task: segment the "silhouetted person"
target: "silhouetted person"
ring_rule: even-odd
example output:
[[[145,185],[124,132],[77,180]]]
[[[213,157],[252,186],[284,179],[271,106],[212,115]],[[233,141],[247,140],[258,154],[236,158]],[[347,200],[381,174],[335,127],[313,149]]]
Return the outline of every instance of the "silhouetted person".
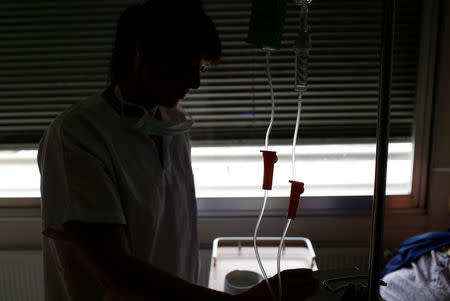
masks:
[[[50,125],[40,143],[38,158],[41,180],[45,290],[45,301],[84,300],[272,300],[265,282],[244,293],[234,296],[198,285],[199,263],[199,250],[197,232],[197,213],[194,183],[191,165],[189,131],[192,123],[176,106],[190,90],[200,87],[200,72],[207,67],[218,64],[221,53],[221,44],[214,25],[196,1],[162,0],[129,6],[122,14],[118,22],[108,86],[106,90],[72,106],[57,117]],[[292,300],[300,300],[313,289],[312,270],[291,270],[282,272],[286,295]],[[277,278],[271,278],[272,286],[277,290]]]

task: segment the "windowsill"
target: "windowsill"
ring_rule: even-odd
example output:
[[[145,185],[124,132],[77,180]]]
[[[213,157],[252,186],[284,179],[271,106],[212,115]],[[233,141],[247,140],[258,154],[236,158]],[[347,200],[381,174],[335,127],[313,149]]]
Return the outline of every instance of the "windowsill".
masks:
[[[301,197],[299,208],[296,215],[300,217],[349,216],[367,216],[371,214],[372,204],[372,196],[329,196],[327,197]],[[253,198],[198,198],[198,213],[199,219],[248,218],[252,218],[260,214],[263,198],[251,197]],[[0,198],[0,217],[40,217],[41,213],[41,202],[40,198],[34,197],[32,198]],[[385,205],[386,209],[386,214],[401,214],[418,213],[425,214],[425,210],[415,207],[410,195],[402,196],[387,196]],[[273,198],[268,198],[264,212],[264,216],[279,218],[286,216],[288,205],[288,198],[284,197],[275,197]]]
[[[287,236],[301,236],[308,237],[314,245],[331,244],[343,245],[347,243],[356,244],[367,246],[370,242],[371,230],[371,217],[370,210],[352,209],[338,209],[305,209],[299,212],[296,219],[291,222]],[[39,198],[15,200],[0,199],[0,248],[39,248],[41,241],[41,211]],[[200,246],[208,248],[216,237],[229,236],[253,236],[259,211],[255,210],[246,211],[239,214],[235,212],[223,212],[224,214],[205,214],[199,211],[198,228]],[[387,209],[384,221],[385,228],[384,239],[386,246],[392,246],[415,234],[427,231],[431,222],[430,217],[424,209],[412,208],[403,208],[401,209]],[[286,211],[267,210],[262,218],[258,234],[264,236],[280,236],[286,221]],[[18,236],[11,236],[7,233],[22,233]],[[22,206],[3,206],[14,203]]]
[[[306,197],[301,199],[299,208],[297,212],[297,216],[317,217],[330,216],[367,216],[371,214],[372,205],[370,196],[362,196],[360,197],[351,196],[347,197]],[[263,201],[262,198],[224,198],[210,199],[198,198],[198,215],[199,219],[230,218],[252,218],[259,215]],[[41,202],[40,198],[0,198],[0,217],[41,217]],[[409,196],[388,196],[386,204],[386,214],[401,214],[418,213],[425,214],[426,210],[412,206],[413,202]],[[264,216],[273,217],[282,217],[286,216],[289,201],[285,198],[268,199],[264,212]]]

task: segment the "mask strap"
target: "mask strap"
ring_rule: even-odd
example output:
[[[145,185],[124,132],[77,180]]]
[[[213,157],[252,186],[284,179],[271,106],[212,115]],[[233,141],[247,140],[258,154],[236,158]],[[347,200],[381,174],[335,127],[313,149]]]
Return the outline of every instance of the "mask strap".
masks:
[[[117,84],[114,88],[114,93],[117,98],[120,102],[121,110],[121,114],[123,120],[124,118],[124,100],[122,95],[121,92],[119,85]]]
[[[191,113],[187,110],[185,110],[181,105],[177,108],[185,115],[186,119],[186,121],[193,122],[193,119]]]

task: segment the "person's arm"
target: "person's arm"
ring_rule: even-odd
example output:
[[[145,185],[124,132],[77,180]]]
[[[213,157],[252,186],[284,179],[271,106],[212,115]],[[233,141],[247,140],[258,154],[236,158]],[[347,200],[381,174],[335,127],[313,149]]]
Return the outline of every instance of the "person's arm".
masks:
[[[63,225],[66,237],[71,240],[79,252],[82,258],[94,276],[103,286],[132,301],[157,300],[168,300],[174,298],[182,298],[186,300],[246,301],[256,300],[261,301],[273,301],[264,280],[248,291],[237,295],[232,295],[188,282],[132,255],[123,225],[100,223],[87,223],[75,221],[70,221]],[[313,278],[311,269],[295,269],[282,271],[283,292],[284,300],[303,300],[314,291],[317,286],[317,281]],[[277,295],[277,274],[269,279]]]
[[[233,296],[225,293],[197,285],[186,281],[138,258],[131,254],[128,242],[123,225],[98,223],[87,223],[76,221],[72,221],[64,223],[64,232],[78,250],[82,258],[94,276],[103,286],[128,299],[137,301],[146,300],[167,300],[181,298],[185,300],[231,300]]]

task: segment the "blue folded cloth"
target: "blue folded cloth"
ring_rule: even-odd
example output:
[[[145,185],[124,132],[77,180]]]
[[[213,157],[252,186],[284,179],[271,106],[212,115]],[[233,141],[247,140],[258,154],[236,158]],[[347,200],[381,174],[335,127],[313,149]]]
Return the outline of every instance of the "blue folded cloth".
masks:
[[[386,265],[380,275],[381,279],[386,275],[403,267],[407,265],[416,260],[423,255],[433,250],[438,249],[442,247],[450,245],[450,232],[428,232],[413,237],[406,240],[399,247],[397,255],[392,258]]]

